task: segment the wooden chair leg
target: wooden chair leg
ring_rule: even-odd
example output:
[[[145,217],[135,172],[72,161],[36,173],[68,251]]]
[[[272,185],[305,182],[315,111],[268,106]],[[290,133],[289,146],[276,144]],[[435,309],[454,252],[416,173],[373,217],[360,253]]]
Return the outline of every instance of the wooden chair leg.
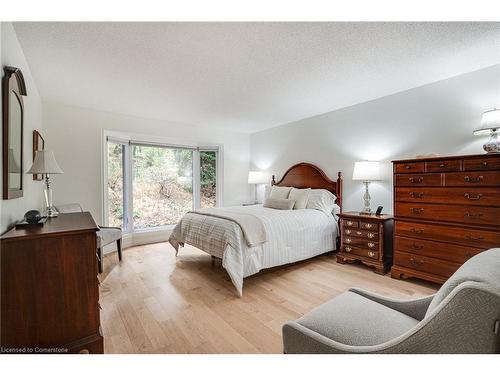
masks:
[[[98,254],[98,272],[101,273],[103,272],[103,250],[102,248],[98,248],[97,250]]]
[[[121,238],[116,241],[117,243],[117,248],[119,261],[123,260],[122,259],[122,240]]]

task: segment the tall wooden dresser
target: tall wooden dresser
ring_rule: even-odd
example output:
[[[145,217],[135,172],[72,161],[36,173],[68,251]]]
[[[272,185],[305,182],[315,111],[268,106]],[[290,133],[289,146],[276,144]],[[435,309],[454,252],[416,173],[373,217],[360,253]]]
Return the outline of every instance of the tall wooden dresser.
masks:
[[[1,324],[0,345],[2,353],[103,353],[103,339],[100,328],[99,286],[97,277],[96,238],[97,226],[89,212],[61,214],[55,218],[48,219],[44,226],[10,230],[1,237],[0,248],[1,276]]]
[[[415,277],[443,284],[468,258],[487,249],[500,246],[500,154],[475,155],[403,160],[393,161],[394,181],[394,209],[395,217],[394,246],[394,264],[391,271],[392,278]]]

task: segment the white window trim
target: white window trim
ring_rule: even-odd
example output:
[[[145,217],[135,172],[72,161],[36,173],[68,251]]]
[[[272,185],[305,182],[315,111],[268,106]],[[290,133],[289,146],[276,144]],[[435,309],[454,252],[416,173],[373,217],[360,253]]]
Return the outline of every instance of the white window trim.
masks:
[[[101,177],[102,221],[106,226],[109,225],[108,214],[109,205],[107,193],[107,177],[108,151],[107,147],[108,139],[114,142],[121,143],[127,145],[131,143],[139,143],[177,148],[189,148],[193,149],[193,172],[199,165],[199,151],[218,151],[217,163],[216,206],[220,207],[224,206],[223,201],[224,167],[224,153],[222,144],[216,144],[208,142],[197,142],[184,139],[179,139],[162,137],[139,134],[103,130],[101,142]],[[133,197],[132,190],[132,183],[131,179],[126,177],[132,175],[132,166],[130,162],[130,151],[129,147],[124,147],[124,158],[125,162],[124,171],[124,192],[127,196],[124,203],[127,213],[126,217],[131,218],[133,214],[133,209],[131,204],[127,205],[127,202],[132,202]],[[149,228],[133,229],[133,221],[129,220],[125,225],[124,235],[133,237],[134,233],[144,235],[144,234],[172,230],[175,225],[168,225]],[[198,189],[193,189],[193,203],[199,206],[200,200]],[[197,173],[193,173],[193,186],[200,181]]]

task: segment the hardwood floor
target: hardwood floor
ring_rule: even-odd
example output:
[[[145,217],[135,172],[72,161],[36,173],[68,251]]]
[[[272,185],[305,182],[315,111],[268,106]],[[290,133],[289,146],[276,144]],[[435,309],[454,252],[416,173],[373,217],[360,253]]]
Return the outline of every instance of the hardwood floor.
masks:
[[[177,259],[172,247],[167,242],[125,249],[122,263],[118,263],[116,253],[105,256],[104,272],[101,276],[101,316],[106,353],[282,353],[281,328],[284,322],[298,317],[351,287],[356,286],[389,296],[408,298],[435,293],[437,285],[421,281],[402,281],[375,274],[371,269],[359,265],[337,264],[333,255],[329,254],[295,264],[264,271],[245,280],[242,299],[237,296],[229,277],[218,261],[214,266],[210,256],[195,248],[188,246],[181,250]]]

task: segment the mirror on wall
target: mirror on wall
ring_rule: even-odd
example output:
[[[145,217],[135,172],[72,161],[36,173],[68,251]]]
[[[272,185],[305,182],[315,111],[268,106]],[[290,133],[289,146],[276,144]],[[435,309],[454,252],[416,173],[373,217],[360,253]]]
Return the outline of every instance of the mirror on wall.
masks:
[[[3,199],[11,199],[23,196],[23,134],[24,108],[22,96],[26,96],[26,90],[24,80],[22,73],[18,68],[10,67],[4,67],[4,75],[2,85],[3,107],[3,147],[2,151],[3,159]]]

